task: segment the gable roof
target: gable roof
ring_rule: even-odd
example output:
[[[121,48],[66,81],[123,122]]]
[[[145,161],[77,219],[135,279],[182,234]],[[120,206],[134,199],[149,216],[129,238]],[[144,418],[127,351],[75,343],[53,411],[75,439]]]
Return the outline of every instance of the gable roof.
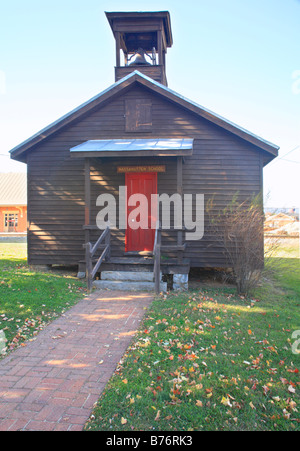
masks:
[[[27,205],[27,173],[0,173],[0,206],[23,206]]]
[[[24,153],[37,144],[48,138],[55,133],[84,115],[108,101],[114,96],[129,88],[132,84],[137,83],[149,89],[182,107],[188,110],[218,126],[251,143],[259,148],[267,152],[275,158],[278,154],[279,147],[263,139],[228,120],[184,97],[167,87],[157,82],[138,71],[135,70],[99,94],[62,117],[39,132],[10,151],[11,158],[25,162]]]

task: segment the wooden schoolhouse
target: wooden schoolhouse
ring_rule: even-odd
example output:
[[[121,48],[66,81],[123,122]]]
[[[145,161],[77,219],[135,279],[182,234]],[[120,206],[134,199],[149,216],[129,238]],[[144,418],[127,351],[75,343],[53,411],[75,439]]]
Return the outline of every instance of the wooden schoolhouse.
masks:
[[[163,274],[173,275],[174,288],[187,287],[188,275],[191,267],[225,267],[228,263],[220,245],[204,224],[204,236],[198,240],[187,239],[186,227],[172,224],[168,230],[162,229],[158,210],[155,228],[118,228],[119,201],[119,187],[127,187],[125,211],[129,218],[131,210],[126,202],[131,195],[141,193],[149,199],[156,194],[204,195],[205,204],[213,196],[216,209],[223,209],[237,192],[242,201],[263,191],[263,168],[278,155],[278,147],[251,133],[168,88],[166,69],[167,52],[173,43],[170,14],[163,12],[114,12],[106,13],[116,44],[115,83],[85,103],[12,150],[11,157],[15,160],[26,163],[28,168],[28,262],[32,265],[78,265],[79,273],[86,274],[90,287],[94,279],[101,288],[123,288],[125,282],[132,287],[150,288],[154,278],[157,291],[166,287],[160,281]],[[99,212],[98,196],[105,193],[114,195],[117,203],[117,226],[99,230],[95,221]]]

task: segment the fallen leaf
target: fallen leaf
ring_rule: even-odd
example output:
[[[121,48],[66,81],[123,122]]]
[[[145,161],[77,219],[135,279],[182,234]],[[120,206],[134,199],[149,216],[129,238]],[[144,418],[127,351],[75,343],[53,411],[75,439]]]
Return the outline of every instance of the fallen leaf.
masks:
[[[225,398],[224,396],[221,401],[221,405],[222,404],[226,406],[232,407],[232,403],[231,405],[230,401],[228,397]]]

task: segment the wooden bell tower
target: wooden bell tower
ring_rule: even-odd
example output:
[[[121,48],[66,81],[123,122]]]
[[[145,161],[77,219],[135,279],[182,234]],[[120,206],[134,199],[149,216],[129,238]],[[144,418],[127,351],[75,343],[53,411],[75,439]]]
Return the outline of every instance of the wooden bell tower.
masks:
[[[166,11],[160,12],[106,12],[106,15],[112,29],[116,42],[116,56],[115,81],[117,81],[135,70],[137,70],[159,82],[167,86],[166,69],[166,58],[167,48],[172,46],[173,42],[171,27],[170,14]]]

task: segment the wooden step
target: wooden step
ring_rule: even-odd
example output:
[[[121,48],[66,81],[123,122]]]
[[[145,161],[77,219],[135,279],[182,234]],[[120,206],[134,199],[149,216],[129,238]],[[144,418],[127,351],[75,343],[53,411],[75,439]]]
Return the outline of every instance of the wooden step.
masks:
[[[141,265],[139,264],[146,265],[153,265],[154,261],[155,260],[151,257],[112,257],[109,262],[109,263],[114,264],[118,264]],[[161,261],[161,265],[176,265],[185,266],[185,265],[189,266],[191,264],[190,263],[189,259],[184,259],[183,258],[182,263],[178,263],[178,260],[174,258],[170,258],[166,259],[162,258]]]
[[[152,257],[139,257],[127,256],[125,257],[111,257],[109,261],[104,261],[101,266],[100,272],[105,271],[138,271],[153,272],[154,266],[154,261]],[[190,269],[190,263],[189,259],[182,259],[182,263],[178,263],[178,259],[170,258],[168,259],[161,259],[161,270],[163,274],[188,274]],[[81,268],[85,268],[84,261],[80,261]],[[92,263],[95,264],[97,260]]]
[[[154,266],[154,262],[152,258],[124,257],[119,257],[117,258],[111,258],[109,262],[104,262],[101,266],[101,271],[121,271],[126,269],[126,271],[144,271],[153,272]],[[190,269],[190,263],[188,259],[184,259],[180,265],[176,259],[169,259],[163,260],[162,258],[161,263],[161,270],[163,274],[188,274]]]

